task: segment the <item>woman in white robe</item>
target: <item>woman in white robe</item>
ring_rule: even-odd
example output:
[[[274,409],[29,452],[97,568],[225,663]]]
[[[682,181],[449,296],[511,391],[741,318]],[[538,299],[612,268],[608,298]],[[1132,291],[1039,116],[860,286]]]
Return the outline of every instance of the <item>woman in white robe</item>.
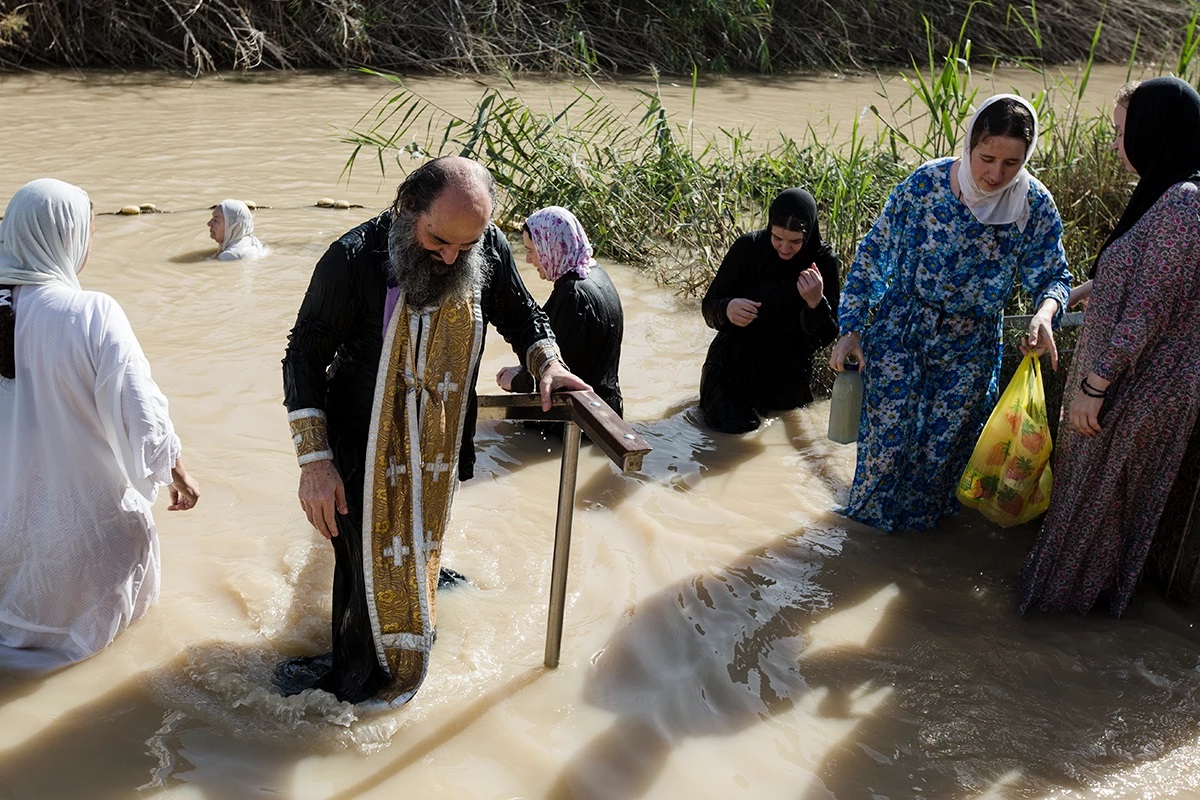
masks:
[[[189,510],[198,499],[198,489],[185,470],[165,398],[151,377],[149,365],[120,305],[106,294],[82,290],[77,276],[89,257],[94,216],[85,191],[57,180],[41,178],[16,191],[0,224],[0,448],[0,665],[47,668],[87,658],[102,649],[154,602],[159,590],[159,548],[151,511],[160,484],[170,484],[171,510]]]
[[[213,212],[208,224],[211,238],[220,245],[215,258],[226,261],[242,259],[253,259],[265,255],[268,251],[267,247],[253,235],[254,225],[252,213],[243,201],[227,199],[213,208]]]

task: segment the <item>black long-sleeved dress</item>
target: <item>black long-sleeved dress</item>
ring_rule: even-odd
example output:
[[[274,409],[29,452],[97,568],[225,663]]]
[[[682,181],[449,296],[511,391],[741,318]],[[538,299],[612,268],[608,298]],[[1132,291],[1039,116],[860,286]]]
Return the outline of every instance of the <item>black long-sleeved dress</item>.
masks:
[[[701,303],[706,324],[718,332],[709,348],[701,376],[700,409],[708,426],[721,432],[740,433],[758,428],[761,414],[799,407],[813,401],[810,386],[813,354],[836,339],[838,331],[836,312],[840,294],[838,258],[822,242],[810,256],[803,250],[789,260],[782,260],[771,245],[769,229],[741,235],[732,245]],[[823,298],[816,308],[810,308],[795,287],[799,273],[815,262],[823,278]],[[737,297],[762,302],[757,318],[744,328],[734,325],[726,315],[727,305]]]
[[[392,214],[385,212],[344,234],[318,261],[289,340],[283,364],[284,402],[289,412],[309,408],[325,410],[334,463],[344,483],[349,514],[336,516],[338,535],[332,541],[336,558],[333,593],[333,659],[296,659],[290,673],[281,676],[289,694],[315,685],[353,703],[369,698],[389,680],[386,672],[378,665],[367,609],[362,562],[362,507],[366,452],[378,366],[383,344],[383,313],[389,275],[387,240]],[[521,357],[535,341],[554,337],[548,320],[522,283],[505,236],[490,224],[482,240],[486,264],[480,302],[484,323],[492,322]],[[473,440],[476,418],[475,385],[478,379],[478,363],[472,376],[459,461],[459,479],[471,478],[475,461]]]
[[[567,272],[554,283],[554,287],[543,308],[549,320],[565,363],[570,371],[591,385],[597,394],[619,415],[623,416],[623,400],[618,377],[623,331],[623,310],[618,292],[604,269],[597,264],[589,268],[587,278],[581,278],[573,271]],[[531,374],[523,367],[512,381],[513,391],[534,392],[536,388]]]

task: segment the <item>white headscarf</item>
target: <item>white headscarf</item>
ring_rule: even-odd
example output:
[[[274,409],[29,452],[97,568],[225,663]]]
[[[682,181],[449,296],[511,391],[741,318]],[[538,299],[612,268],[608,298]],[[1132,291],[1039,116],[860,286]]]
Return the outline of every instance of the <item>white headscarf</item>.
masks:
[[[224,236],[216,258],[223,260],[234,260],[244,258],[256,258],[266,253],[267,249],[253,234],[254,226],[252,213],[245,203],[239,200],[225,199],[218,206],[223,216],[224,222]]]
[[[996,225],[1015,223],[1022,232],[1030,217],[1028,198],[1030,177],[1025,167],[1036,147],[1038,135],[1038,123],[1036,113],[1031,104],[1021,97],[1011,94],[998,94],[989,98],[978,108],[967,127],[961,158],[958,165],[958,177],[962,200],[981,223]],[[984,110],[994,103],[1005,99],[1014,100],[1028,110],[1034,122],[1033,138],[1027,149],[1020,169],[1010,182],[997,190],[986,192],[975,183],[970,168],[970,145],[974,128]]]
[[[91,231],[92,209],[90,199],[83,189],[55,179],[38,179],[26,184],[12,196],[0,225],[0,284],[25,285],[58,283],[77,289],[81,288],[76,274],[86,258]]]

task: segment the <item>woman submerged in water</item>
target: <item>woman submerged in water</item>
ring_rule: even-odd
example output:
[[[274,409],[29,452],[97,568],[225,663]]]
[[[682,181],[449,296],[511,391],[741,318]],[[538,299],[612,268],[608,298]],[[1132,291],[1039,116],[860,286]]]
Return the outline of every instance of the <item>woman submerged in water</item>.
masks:
[[[540,277],[555,286],[543,307],[548,317],[564,360],[572,371],[592,386],[596,392],[619,416],[623,415],[623,399],[618,376],[624,325],[623,309],[617,290],[605,271],[593,258],[593,249],[579,221],[572,212],[560,206],[548,206],[529,216],[522,227],[527,262],[537,268]],[[496,377],[498,385],[506,391],[536,392],[536,383],[525,366],[509,366],[500,370]]]
[[[817,202],[807,190],[792,188],[780,193],[770,205],[765,228],[740,236],[730,248],[701,303],[705,322],[717,332],[709,348],[701,374],[699,407],[706,425],[717,431],[736,434],[758,429],[762,416],[805,406],[813,400],[810,386],[814,353],[834,340],[838,334],[839,266],[837,257],[819,234]]]
[[[220,246],[214,258],[225,261],[257,258],[267,254],[268,248],[253,235],[254,225],[252,213],[243,201],[228,199],[213,207],[213,212],[208,224],[210,236]]]

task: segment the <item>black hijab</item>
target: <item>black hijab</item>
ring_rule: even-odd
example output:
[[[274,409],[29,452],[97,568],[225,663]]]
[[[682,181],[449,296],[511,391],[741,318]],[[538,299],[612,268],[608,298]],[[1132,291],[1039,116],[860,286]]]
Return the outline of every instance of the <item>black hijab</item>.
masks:
[[[790,188],[782,192],[774,199],[769,208],[767,229],[769,245],[770,228],[775,225],[788,228],[788,222],[793,221],[803,228],[805,234],[803,246],[787,263],[800,265],[801,269],[808,267],[827,246],[822,240],[819,232],[816,201],[808,191],[798,188]]]
[[[1200,95],[1188,82],[1172,77],[1162,77],[1146,81],[1137,86],[1128,103],[1124,136],[1124,147],[1127,158],[1139,175],[1139,181],[1113,231],[1105,241],[1093,262],[1089,277],[1094,277],[1101,254],[1114,241],[1130,229],[1171,186],[1183,181],[1200,181]]]

